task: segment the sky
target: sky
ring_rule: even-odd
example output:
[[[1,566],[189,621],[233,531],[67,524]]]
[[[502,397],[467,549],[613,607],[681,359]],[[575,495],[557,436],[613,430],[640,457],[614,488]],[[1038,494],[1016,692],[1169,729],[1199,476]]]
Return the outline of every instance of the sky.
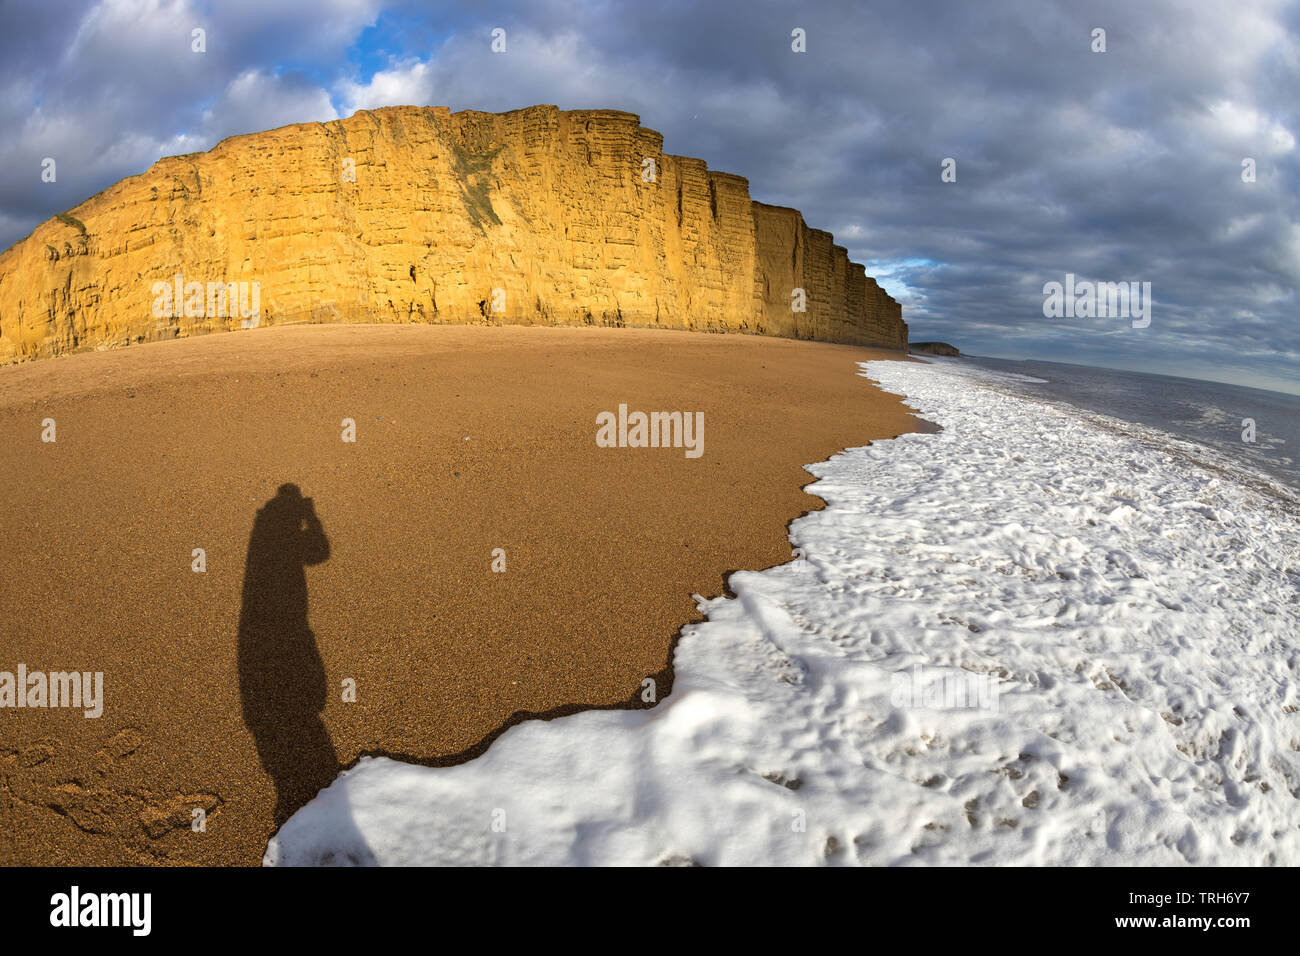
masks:
[[[499,111],[539,104],[627,110],[664,135],[666,152],[706,159],[711,168],[746,176],[755,200],[799,208],[810,226],[827,229],[901,302],[912,340],[944,340],[971,354],[1071,362],[1211,379],[1300,394],[1300,0],[1031,0],[858,2],[719,0],[712,2],[381,2],[377,0],[103,0],[0,0],[0,169],[0,249],[26,236],[36,224],[168,155],[208,149],[225,137],[390,105],[433,105]],[[1137,329],[1127,317],[1045,316],[1045,284],[1084,281],[1151,283],[1150,325]],[[57,182],[41,182],[44,158],[57,162]],[[490,48],[497,28],[505,31],[505,52]],[[193,30],[204,30],[205,52],[193,51]]]

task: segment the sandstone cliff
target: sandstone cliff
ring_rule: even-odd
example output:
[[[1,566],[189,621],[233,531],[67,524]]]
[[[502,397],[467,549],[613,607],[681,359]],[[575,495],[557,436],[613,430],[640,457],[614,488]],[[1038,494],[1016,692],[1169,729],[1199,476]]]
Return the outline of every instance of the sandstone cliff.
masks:
[[[704,161],[662,153],[662,137],[627,112],[536,107],[501,114],[408,107],[384,108],[326,124],[301,124],[225,140],[206,153],[168,157],[43,224],[0,256],[0,362],[246,327],[305,322],[388,322],[639,326],[757,333],[906,349],[907,335],[900,308],[826,232],[808,228],[798,211],[751,202],[745,178],[708,170]],[[792,310],[794,289],[803,289],[807,311]]]

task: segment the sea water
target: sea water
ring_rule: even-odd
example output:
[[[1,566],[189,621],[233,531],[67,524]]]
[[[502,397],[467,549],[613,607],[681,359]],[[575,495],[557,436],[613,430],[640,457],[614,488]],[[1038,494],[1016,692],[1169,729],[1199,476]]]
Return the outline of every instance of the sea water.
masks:
[[[1160,429],[1195,442],[1264,471],[1300,492],[1300,396],[1248,387],[1161,375],[1050,362],[1006,360],[971,356],[957,362],[1007,375],[1003,382],[1030,398],[1068,403],[1087,410]]]
[[[1254,416],[1261,433],[1286,441],[1276,404],[1207,385],[1150,384],[1116,373],[1104,389],[1097,373],[984,368],[972,363],[882,361],[864,364],[862,372],[942,428],[852,448],[807,467],[826,506],[791,523],[792,562],[765,570],[735,572],[727,581],[735,596],[699,600],[705,620],[685,627],[674,654],[674,690],[650,710],[591,711],[513,726],[468,764],[436,769],[365,757],[289,820],[267,847],[269,865],[363,859],[392,864],[1043,865],[1300,865],[1300,513],[1293,490],[1255,466],[1278,468],[1284,453],[1257,463],[1212,422]]]

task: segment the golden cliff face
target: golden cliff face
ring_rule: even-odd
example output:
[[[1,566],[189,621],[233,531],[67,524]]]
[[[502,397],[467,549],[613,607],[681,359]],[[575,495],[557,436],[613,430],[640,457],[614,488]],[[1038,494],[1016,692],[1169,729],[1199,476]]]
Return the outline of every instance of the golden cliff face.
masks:
[[[744,332],[906,348],[900,307],[823,231],[808,229],[798,211],[751,202],[745,178],[709,171],[703,161],[662,153],[662,137],[629,113],[539,106],[502,114],[409,107],[384,108],[326,124],[301,124],[225,140],[206,153],[165,158],[40,226],[0,256],[0,362],[261,325],[332,322],[637,326]],[[799,288],[807,311],[795,311]]]

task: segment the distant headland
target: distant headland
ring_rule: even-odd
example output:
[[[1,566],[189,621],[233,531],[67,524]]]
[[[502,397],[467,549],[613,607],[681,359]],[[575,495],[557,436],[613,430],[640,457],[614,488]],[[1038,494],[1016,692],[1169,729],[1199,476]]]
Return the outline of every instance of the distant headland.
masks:
[[[910,343],[908,347],[909,352],[930,354],[942,356],[959,357],[961,353],[957,348],[947,343],[930,341],[932,342],[918,342]]]

